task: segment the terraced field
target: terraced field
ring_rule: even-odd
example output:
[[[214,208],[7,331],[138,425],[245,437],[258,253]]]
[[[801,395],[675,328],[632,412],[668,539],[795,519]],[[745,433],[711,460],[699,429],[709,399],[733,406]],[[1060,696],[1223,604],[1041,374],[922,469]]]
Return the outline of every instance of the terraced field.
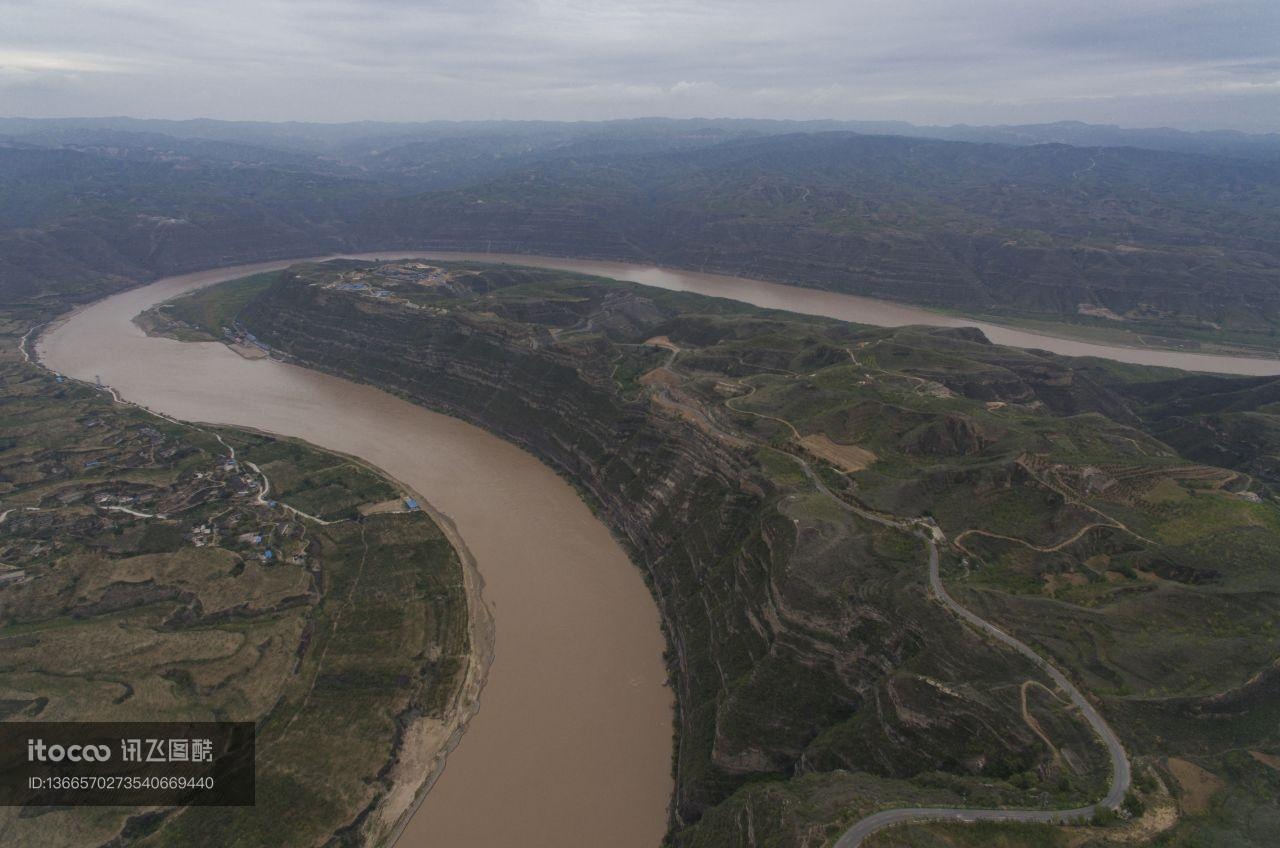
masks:
[[[36,814],[11,807],[0,814],[0,841],[11,846],[101,845],[125,835],[132,845],[307,844],[346,833],[374,843],[385,838],[409,806],[437,751],[415,735],[420,726],[445,723],[453,710],[470,652],[460,561],[450,543],[424,513],[383,514],[358,520],[357,506],[401,494],[389,481],[346,459],[302,445],[237,431],[191,428],[114,401],[103,391],[55,376],[25,361],[21,317],[7,316],[0,337],[0,716],[6,720],[244,720],[258,723],[257,806],[246,808],[48,808]],[[410,773],[395,767],[401,758],[418,763]]]
[[[1274,772],[1243,749],[1268,756],[1280,741],[1259,705],[1273,679],[1277,586],[1264,552],[1278,541],[1280,513],[1267,482],[1188,459],[1153,433],[1147,394],[1179,374],[1001,348],[966,330],[876,330],[556,272],[435,263],[444,282],[422,287],[400,271],[349,263],[294,268],[254,304],[258,334],[299,361],[365,380],[478,423],[526,446],[576,481],[646,570],[666,615],[681,711],[674,842],[697,847],[766,839],[780,845],[822,844],[865,813],[900,805],[1067,808],[1103,796],[1107,761],[1080,716],[1027,680],[1055,688],[1032,664],[959,625],[928,599],[917,540],[835,507],[796,467],[806,457],[826,489],[860,508],[906,520],[932,520],[954,544],[941,556],[940,575],[958,602],[1020,638],[1065,670],[1116,729],[1135,762],[1134,788],[1118,814],[1102,815],[1093,830],[1012,830],[1035,843],[1158,829],[1175,845],[1226,832],[1251,845],[1277,810],[1264,794]],[[1190,759],[1223,782],[1215,803],[1169,816],[1180,787],[1167,762]],[[972,832],[934,825],[885,832],[876,844],[947,844]],[[805,442],[865,450],[861,469],[820,460]],[[335,288],[330,281],[355,269],[369,278],[369,291]]]

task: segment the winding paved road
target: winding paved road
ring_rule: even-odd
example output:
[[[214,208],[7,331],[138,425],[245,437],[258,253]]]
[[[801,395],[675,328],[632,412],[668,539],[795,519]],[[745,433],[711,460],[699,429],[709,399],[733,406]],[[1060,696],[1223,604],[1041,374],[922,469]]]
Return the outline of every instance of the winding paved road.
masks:
[[[938,544],[946,541],[941,530],[930,521],[896,519],[854,505],[832,492],[802,458],[791,455],[817,489],[847,510],[877,523],[916,533],[929,541],[929,584],[934,595],[961,619],[1026,657],[1039,667],[1066,693],[1107,748],[1111,763],[1112,778],[1108,794],[1096,804],[1065,810],[996,809],[927,807],[907,807],[885,810],[860,819],[838,839],[833,848],[857,848],[872,833],[891,826],[908,823],[951,822],[969,823],[983,821],[1061,824],[1089,820],[1101,809],[1113,809],[1119,806],[1129,789],[1131,781],[1130,765],[1122,744],[1114,732],[1085,696],[1065,675],[1028,645],[957,603],[946,590],[940,577]]]
[[[933,528],[933,537],[929,541],[929,582],[933,593],[960,618],[1033,661],[1066,693],[1107,747],[1111,761],[1112,777],[1109,793],[1096,804],[1068,810],[975,809],[955,808],[901,808],[886,810],[861,819],[845,832],[835,844],[835,848],[857,848],[868,835],[887,827],[904,823],[1001,821],[1057,824],[1090,819],[1100,809],[1118,807],[1129,788],[1131,777],[1129,762],[1121,742],[1103,718],[1073,683],[1055,667],[1026,644],[956,603],[947,592],[940,578],[937,538],[941,532]]]
[[[884,516],[853,505],[832,493],[812,471],[804,460],[793,456],[817,488],[850,511],[882,524],[923,535],[929,542],[929,579],[932,590],[943,603],[964,620],[1027,657],[1043,669],[1056,684],[1067,693],[1108,748],[1112,763],[1112,783],[1107,796],[1097,804],[1070,810],[1043,811],[1037,810],[938,808],[902,808],[882,811],[860,820],[841,836],[836,844],[837,848],[857,848],[868,835],[888,826],[910,822],[941,821],[962,822],[985,821],[1008,821],[1054,823],[1087,819],[1099,808],[1117,806],[1128,790],[1130,782],[1129,762],[1118,739],[1103,719],[1077,688],[1059,671],[1027,645],[957,604],[946,591],[939,576],[938,542],[945,540],[936,526]],[[921,323],[921,313],[899,305],[881,304],[870,300],[750,281],[627,266],[533,257],[504,257],[525,263],[620,276],[652,285],[729,297],[762,306],[812,314],[823,314],[838,318],[895,326],[905,323]],[[292,394],[277,392],[267,394],[273,402],[262,410],[246,408],[244,393],[238,389],[225,396],[226,402],[216,407],[222,412],[190,414],[184,406],[182,414],[202,420],[230,414],[227,410],[247,416],[245,421],[229,420],[224,423],[260,426],[262,417],[271,414],[282,416],[273,429],[288,435],[305,423],[309,425],[296,434],[322,445],[327,441],[313,430],[340,423],[331,416],[305,415],[278,402],[282,396],[298,404],[324,399],[316,387],[337,386],[331,378],[301,372],[295,374],[286,367],[273,363],[244,376],[293,375],[295,382],[287,384],[295,390]],[[1280,369],[1280,361],[1242,358],[1218,357],[1179,353],[1136,351],[1070,342],[1002,328],[984,328],[992,338],[1003,343],[1024,344],[1038,347],[1071,346],[1070,353],[1090,352],[1123,361],[1146,361],[1142,357],[1160,357],[1160,364],[1180,364],[1186,367],[1236,373],[1277,373]],[[171,393],[161,398],[179,406],[196,402],[181,390],[189,388],[191,368],[163,388]],[[469,520],[480,526],[495,513],[490,501],[494,491],[502,491],[502,486],[496,484],[485,492],[485,508],[472,515],[464,502],[454,512],[466,514],[461,526]],[[120,294],[96,305],[99,310],[107,308],[113,300],[119,303],[140,298],[138,305],[147,306],[152,302],[145,299],[148,291],[156,291],[174,280],[157,283],[152,286]],[[134,380],[133,392],[147,399],[158,391],[153,379]],[[439,470],[423,465],[423,482],[416,487],[425,491],[435,491],[432,486],[444,486],[435,480]],[[216,363],[218,372],[243,369],[245,363],[229,353]],[[434,431],[444,429],[445,424],[456,429],[459,425],[439,417],[431,417],[437,427],[425,427],[412,434],[420,439],[424,432],[440,438]],[[490,720],[498,713],[495,688],[486,688],[487,709],[480,719]],[[409,439],[388,438],[373,439],[362,447],[367,450],[403,443]],[[383,468],[403,464],[403,457],[379,454],[370,460],[376,465],[381,459]],[[392,399],[370,394],[370,390],[343,384],[343,392],[364,392],[369,398],[378,397],[380,403],[400,403]],[[352,433],[375,432],[374,427],[344,427],[334,431],[344,438],[350,438]],[[927,314],[925,323],[966,324],[973,322]],[[500,530],[484,525],[488,532],[467,533],[467,537],[483,540],[502,535]],[[123,309],[121,325],[131,332],[129,321],[140,309]],[[395,407],[403,416],[432,416],[424,410]],[[635,810],[627,810],[611,817],[602,815],[611,825],[634,814]],[[362,453],[339,438],[331,447],[351,453]],[[450,760],[450,776],[456,778],[462,764],[456,757]],[[873,322],[874,308],[891,311],[895,314]],[[86,360],[81,376],[92,373],[90,365],[98,354],[94,352]],[[501,480],[509,485],[512,460],[507,460]],[[147,350],[139,351],[144,361],[152,356],[153,341],[147,341]],[[569,799],[569,809],[581,808],[581,798],[576,795]],[[502,259],[470,253],[457,258],[482,259]],[[575,495],[565,509],[582,509]],[[618,663],[612,659],[599,667],[616,670]],[[288,262],[265,263],[259,268],[282,267]],[[25,336],[20,347],[24,357],[28,356],[27,340]],[[487,590],[492,595],[499,584],[492,579]],[[410,469],[401,473],[412,482],[416,480]],[[459,473],[458,478],[475,475],[473,467],[464,475]],[[485,770],[481,778],[490,779],[493,772]],[[175,356],[173,362],[165,363],[175,368],[180,364]],[[545,487],[541,477],[537,479],[539,491]],[[638,825],[629,829],[637,833],[645,829]],[[610,540],[603,535],[601,544],[607,547]],[[474,826],[474,819],[464,822],[467,828]],[[188,290],[196,286],[189,280],[185,285]],[[122,379],[131,369],[121,368]],[[239,272],[248,274],[251,269],[245,266]],[[376,404],[369,403],[369,411],[374,413]],[[400,420],[395,416],[388,415],[386,421]],[[507,450],[495,441],[494,449]],[[439,491],[447,494],[451,487],[442,487]],[[513,822],[519,822],[519,817],[506,816]],[[589,558],[594,567],[599,556]],[[521,573],[538,571],[538,569],[522,569]],[[510,797],[522,797],[531,793],[524,792]],[[206,350],[222,351],[220,347],[214,346]],[[537,667],[537,662],[528,662],[528,667]],[[203,405],[208,399],[201,397],[198,401]],[[616,775],[617,770],[610,765],[610,772]],[[195,345],[185,351],[190,356]],[[477,743],[472,739],[470,746],[475,749]],[[556,708],[564,706],[557,699]],[[400,251],[394,255],[411,255]],[[438,252],[424,256],[441,256]],[[496,746],[507,751],[509,746]],[[507,451],[515,456],[513,447]],[[549,551],[557,546],[548,544]],[[833,307],[833,297],[839,302]],[[143,374],[146,369],[134,369]],[[518,607],[518,603],[503,608]],[[525,539],[523,547],[530,548]],[[504,558],[494,557],[496,563]],[[236,276],[230,272],[225,278]],[[629,697],[634,689],[627,689]],[[438,789],[432,796],[440,796]],[[495,840],[507,843],[511,840]],[[543,813],[541,819],[549,818]]]

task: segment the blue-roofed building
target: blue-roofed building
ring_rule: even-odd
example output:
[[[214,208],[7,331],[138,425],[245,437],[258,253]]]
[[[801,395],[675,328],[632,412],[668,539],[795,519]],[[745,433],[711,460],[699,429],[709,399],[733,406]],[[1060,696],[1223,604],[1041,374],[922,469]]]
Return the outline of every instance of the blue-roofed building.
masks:
[[[416,511],[420,509],[419,503],[413,498],[409,497],[405,497],[404,502],[407,509],[411,511]]]

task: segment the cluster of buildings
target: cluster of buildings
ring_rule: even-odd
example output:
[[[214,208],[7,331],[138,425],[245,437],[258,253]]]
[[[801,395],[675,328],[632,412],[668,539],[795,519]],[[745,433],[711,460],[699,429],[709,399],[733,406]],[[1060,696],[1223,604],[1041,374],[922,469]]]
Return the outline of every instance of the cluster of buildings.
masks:
[[[356,294],[377,299],[386,300],[417,309],[431,308],[397,295],[398,287],[402,285],[433,287],[446,285],[451,280],[450,273],[436,266],[412,262],[378,266],[374,268],[346,271],[330,281],[316,284],[326,289]],[[383,288],[378,284],[393,285],[392,289]]]
[[[376,269],[376,273],[381,277],[422,286],[437,286],[448,282],[450,278],[448,272],[436,266],[418,262],[407,262],[381,266]]]
[[[254,347],[266,353],[270,353],[270,347],[259,339],[252,333],[240,326],[238,322],[231,327],[223,327],[224,340],[229,343],[249,347]]]
[[[390,296],[391,292],[385,289],[375,288],[364,283],[345,282],[335,284],[331,287],[341,291],[354,292],[366,294],[378,298],[384,298]]]

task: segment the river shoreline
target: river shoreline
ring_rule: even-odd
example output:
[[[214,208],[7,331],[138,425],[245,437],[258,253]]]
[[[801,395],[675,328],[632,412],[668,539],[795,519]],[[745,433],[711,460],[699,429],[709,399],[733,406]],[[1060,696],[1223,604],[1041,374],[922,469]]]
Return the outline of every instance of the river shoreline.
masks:
[[[653,848],[665,832],[671,788],[670,758],[673,718],[658,611],[635,566],[569,485],[535,458],[481,430],[363,386],[272,360],[246,361],[218,342],[190,343],[146,336],[130,319],[145,305],[263,268],[259,265],[170,278],[81,307],[39,335],[42,360],[54,370],[112,389],[129,401],[184,421],[205,421],[296,438],[364,461],[428,502],[457,549],[471,552],[467,591],[475,661],[459,698],[464,709],[449,725],[406,734],[409,744],[437,744],[441,753],[428,763],[418,756],[404,756],[405,767],[415,771],[415,791],[401,794],[375,829],[407,846],[505,845],[517,840],[526,845],[611,844]]]
[[[1066,356],[1101,358],[1131,364],[1173,368],[1180,370],[1248,376],[1280,376],[1280,358],[1192,352],[1160,347],[1146,347],[1087,341],[1067,335],[1043,333],[907,303],[756,279],[629,262],[539,255],[440,250],[407,250],[333,255],[326,257],[390,261],[398,258],[449,261],[468,261],[520,265],[587,274],[666,289],[740,301],[755,306],[873,326],[894,327],[915,325],[939,327],[978,327],[994,344],[1046,351]]]
[[[445,537],[458,556],[467,600],[468,663],[462,684],[454,691],[445,719],[438,728],[430,728],[426,719],[419,716],[414,725],[420,730],[417,746],[407,740],[414,738],[413,727],[407,727],[392,757],[391,788],[386,797],[407,796],[403,802],[385,802],[370,812],[382,825],[372,825],[368,830],[372,844],[395,845],[443,772],[448,759],[461,741],[471,720],[480,709],[480,699],[495,653],[495,624],[492,612],[484,602],[484,580],[478,569],[475,558],[450,517],[440,511],[411,486],[357,456],[326,451],[365,468],[391,482],[416,499],[419,505]],[[32,328],[20,341],[20,352],[24,361],[61,376],[40,359],[38,346],[40,333],[58,326],[61,320]],[[73,381],[108,392],[115,403],[133,406],[165,421],[177,421],[147,407],[121,398],[114,389],[95,385],[73,377]],[[237,430],[279,438],[274,433],[243,426]],[[217,426],[207,422],[180,422],[187,426]],[[426,763],[424,768],[415,769],[414,764]],[[225,346],[242,356],[231,344]],[[138,325],[150,335],[150,329]]]
[[[106,303],[119,300],[125,303],[140,301],[138,292],[156,289],[156,297],[147,303],[151,305],[201,287],[256,272],[281,268],[299,261],[320,261],[331,258],[375,259],[401,257],[424,259],[504,262],[608,276],[659,287],[739,300],[759,306],[882,326],[927,323],[939,326],[978,326],[998,343],[1017,344],[1000,337],[1008,329],[960,319],[927,312],[930,321],[917,320],[924,311],[888,302],[748,280],[613,263],[501,254],[452,253],[440,251],[392,251],[378,254],[362,254],[259,263],[169,278],[138,289],[132,289],[79,308],[41,331],[38,343],[42,351],[48,339],[58,336],[58,343],[79,351],[82,373],[74,374],[89,383],[89,363],[102,362],[103,373],[108,375],[101,385],[108,385],[115,397],[129,396],[135,391],[145,392],[156,390],[126,371],[118,371],[115,376],[107,372],[114,365],[110,360],[87,355],[96,340],[91,339],[69,344],[67,337],[84,328],[83,316],[94,310],[101,310]],[[492,815],[491,811],[477,814],[472,810],[451,822],[454,829],[436,841],[439,809],[468,801],[468,793],[449,786],[450,769],[446,768],[445,758],[455,750],[466,750],[468,746],[460,744],[472,718],[485,715],[477,709],[486,674],[498,657],[494,619],[477,614],[474,618],[469,616],[469,626],[480,626],[484,632],[472,631],[476,639],[472,647],[480,652],[468,670],[467,684],[458,697],[468,712],[427,738],[438,741],[441,753],[426,766],[419,786],[410,800],[398,799],[396,809],[401,809],[390,826],[392,834],[406,845],[453,845],[459,835],[470,836],[469,826]],[[1247,374],[1276,373],[1280,365],[1273,360],[1188,354],[1172,351],[1153,351],[1083,343],[1030,333],[1021,333],[1034,341],[1030,346],[1052,350],[1054,345],[1061,343],[1070,346],[1070,355],[1081,355],[1080,347],[1095,356],[1099,350],[1115,354],[1118,361],[1140,361],[1144,364],[1210,363],[1206,370]],[[388,396],[369,387],[313,372],[307,377],[299,377],[295,372],[307,371],[275,360],[252,361],[234,356],[244,367],[266,369],[276,378],[285,373],[301,387],[310,390],[321,386],[324,392],[360,390],[359,397]],[[190,387],[183,384],[181,362],[176,362],[153,367],[169,381],[160,387],[160,395],[184,408],[183,404],[200,403],[190,396]],[[478,613],[490,611],[481,597],[485,584],[483,570],[472,556],[471,569],[463,570],[470,578],[467,588],[468,607]],[[394,464],[395,460],[362,460],[383,474],[399,480],[406,489],[419,495],[422,502],[437,507],[436,497],[432,490],[404,481],[401,475],[380,470]],[[189,357],[188,362],[191,366],[209,366],[215,359],[224,371],[231,370],[253,384],[252,376],[262,377],[265,371],[244,371],[215,356],[201,362],[198,357]],[[471,768],[470,778],[473,796],[476,787],[485,785],[479,780],[487,773],[492,777],[493,767],[503,760],[491,752],[482,766]],[[307,429],[313,422],[278,419],[288,432],[264,426],[263,432],[314,441],[304,433],[298,435],[292,428]],[[445,526],[461,556],[468,546],[462,543],[463,536],[474,538],[475,534],[462,529],[439,510],[445,520],[440,522],[443,530]],[[555,835],[552,827],[541,842],[538,838],[521,840],[527,845],[562,844],[563,837]],[[221,342],[177,342],[156,339],[188,348],[214,346],[232,354]],[[219,389],[225,406],[234,407],[238,396],[236,391],[224,386]],[[220,376],[200,367],[196,367],[199,379],[193,381],[199,385],[213,385],[200,380],[218,380]],[[507,844],[509,836],[495,837],[489,840],[469,841],[464,844],[487,845]],[[358,453],[315,440],[321,448],[359,457]],[[579,808],[580,797],[558,799],[565,809]],[[668,698],[666,729],[668,733],[663,751],[664,755],[670,751],[670,707]],[[509,785],[496,794],[514,798],[514,793],[528,790]],[[219,420],[217,423],[254,430],[255,424]],[[131,354],[142,354],[134,339],[123,340]],[[188,420],[202,421],[207,419],[185,415],[178,411],[174,416]],[[433,790],[439,783],[447,796],[441,801]],[[116,380],[129,385],[117,394]],[[635,844],[656,844],[656,839],[643,842],[638,837]],[[143,360],[135,356],[131,363],[141,366]],[[336,388],[335,383],[346,384],[350,389]],[[1140,360],[1129,358],[1134,353],[1142,355]],[[636,833],[647,832],[650,828],[639,828]],[[664,804],[670,796],[669,790],[663,797]],[[525,671],[536,666],[525,663]],[[555,473],[543,465],[543,472]],[[422,823],[428,818],[432,819],[429,826]],[[161,352],[158,347],[147,354]],[[1152,355],[1161,361],[1150,362]],[[670,776],[668,771],[666,782],[669,787]],[[99,381],[95,373],[91,382]],[[74,329],[69,325],[80,322]],[[175,353],[175,348],[164,348]],[[534,815],[531,808],[526,814]]]
[[[405,259],[481,262],[522,265],[587,274],[661,288],[735,300],[764,308],[829,318],[873,326],[892,327],[916,325],[940,327],[977,327],[995,344],[1046,351],[1066,356],[1095,357],[1124,363],[1239,376],[1280,376],[1280,353],[1273,357],[1191,352],[1159,347],[1146,347],[1088,341],[1068,335],[1054,335],[911,304],[763,280],[613,260],[441,249],[415,250],[409,249],[325,254],[284,260],[274,259],[214,269],[238,272],[237,276],[282,269],[301,262],[321,262],[339,259],[382,261]],[[41,330],[45,332],[101,300],[78,306]],[[196,276],[206,271],[186,273],[162,279]],[[152,280],[141,285],[152,285],[161,280]]]

